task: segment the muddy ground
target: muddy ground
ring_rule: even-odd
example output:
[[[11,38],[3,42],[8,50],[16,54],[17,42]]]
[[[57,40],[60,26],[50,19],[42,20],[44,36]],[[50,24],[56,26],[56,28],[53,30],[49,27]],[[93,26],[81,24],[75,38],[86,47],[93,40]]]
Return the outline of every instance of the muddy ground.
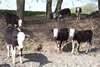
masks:
[[[30,36],[30,37],[26,39],[24,43],[23,60],[23,64],[19,64],[19,58],[18,54],[16,57],[17,57],[16,61],[16,65],[13,65],[12,62],[12,58],[7,58],[6,52],[7,54],[6,46],[3,44],[5,44],[4,35],[5,32],[4,32],[6,25],[5,21],[4,16],[0,16],[0,67],[100,67],[100,19],[98,16],[97,18],[91,17],[88,18],[83,16],[82,18],[81,16],[81,20],[77,20],[74,18],[66,18],[60,23],[58,23],[54,20],[45,20],[45,17],[43,16],[39,16],[25,17],[25,21],[23,25],[22,29],[25,33],[26,34]],[[63,48],[63,52],[61,53],[59,53],[59,52],[54,39],[53,40],[52,32],[50,30],[56,27],[61,28],[67,27],[68,28],[74,28],[78,30],[84,30],[89,29],[93,30],[94,35],[93,35],[91,51],[87,54],[84,53],[84,52],[87,47],[86,43],[85,45],[81,44],[80,52],[81,51],[79,54],[71,54],[71,44],[65,44]]]

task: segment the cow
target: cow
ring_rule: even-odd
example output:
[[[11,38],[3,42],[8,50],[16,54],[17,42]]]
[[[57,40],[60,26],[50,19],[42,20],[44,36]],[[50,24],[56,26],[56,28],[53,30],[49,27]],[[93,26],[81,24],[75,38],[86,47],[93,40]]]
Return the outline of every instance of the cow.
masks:
[[[9,51],[11,46],[11,51],[13,60],[13,64],[15,64],[16,61],[15,60],[16,55],[15,57],[16,53],[16,48],[20,49],[19,50],[20,62],[21,64],[22,62],[22,55],[23,47],[24,47],[23,43],[25,39],[25,35],[24,32],[22,32],[20,28],[12,26],[7,26],[5,30],[5,39],[6,43],[5,43],[7,46],[7,53],[8,51],[7,55],[8,55],[7,57],[9,57],[9,54],[10,52]]]
[[[52,30],[54,39],[55,39],[60,52],[63,50],[61,48],[63,43],[65,40],[67,42],[69,35],[69,29],[68,28],[64,28],[58,29],[59,28],[55,28]]]
[[[80,15],[82,12],[82,11],[81,7],[76,7],[76,12],[77,20],[80,20]]]
[[[87,52],[90,51],[90,46],[92,45],[91,42],[93,34],[92,30],[85,30],[79,31],[74,29],[70,29],[71,32],[72,30],[72,35],[69,35],[69,39],[70,37],[72,41],[72,53],[74,53],[75,43],[75,41],[77,45],[77,49],[79,53],[80,43],[85,42],[87,42],[88,46],[88,48],[85,52],[85,53],[89,53]]]
[[[69,8],[67,8],[59,10],[53,14],[53,18],[58,20],[59,23],[59,20],[65,18],[66,17],[70,17],[71,16],[71,12]]]

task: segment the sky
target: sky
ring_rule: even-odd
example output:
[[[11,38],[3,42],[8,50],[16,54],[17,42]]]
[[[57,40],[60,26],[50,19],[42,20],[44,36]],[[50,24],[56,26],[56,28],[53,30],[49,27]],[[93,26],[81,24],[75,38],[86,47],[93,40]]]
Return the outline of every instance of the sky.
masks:
[[[38,0],[38,3],[37,0],[25,0],[25,10],[28,11],[46,11],[46,0]],[[70,8],[81,7],[89,3],[91,3],[98,4],[96,2],[92,2],[88,0],[79,1],[77,0],[63,0],[62,9],[65,8]],[[16,0],[0,0],[0,9],[14,10],[16,10]],[[53,1],[52,6],[52,11],[54,11],[56,6],[56,2],[57,4],[56,0],[51,0]]]

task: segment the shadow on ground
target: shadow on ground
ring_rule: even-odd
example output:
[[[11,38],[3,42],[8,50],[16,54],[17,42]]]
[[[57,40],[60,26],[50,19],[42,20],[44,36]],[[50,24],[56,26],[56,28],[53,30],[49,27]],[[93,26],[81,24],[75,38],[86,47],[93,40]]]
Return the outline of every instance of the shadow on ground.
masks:
[[[62,50],[65,52],[70,52],[72,49],[72,43],[70,42],[64,46]]]
[[[28,30],[22,29],[22,31],[26,34],[30,36],[30,38],[33,38],[34,37],[33,32],[34,31],[30,31]]]
[[[72,43],[70,42],[63,47],[63,52],[71,52],[72,50]],[[90,54],[92,52],[100,51],[100,48],[91,48]],[[85,51],[80,51],[79,49],[79,53],[85,53]]]
[[[10,67],[10,65],[8,64],[0,64],[0,67]]]
[[[26,54],[25,53],[24,58],[29,59],[27,60],[23,63],[28,62],[39,62],[40,63],[39,67],[44,67],[42,66],[49,63],[53,63],[50,61],[48,61],[48,58],[42,54],[40,53],[28,53],[30,54]]]
[[[91,51],[89,52],[93,52],[100,51],[100,48],[91,48]],[[85,51],[80,51],[80,53],[85,53]]]

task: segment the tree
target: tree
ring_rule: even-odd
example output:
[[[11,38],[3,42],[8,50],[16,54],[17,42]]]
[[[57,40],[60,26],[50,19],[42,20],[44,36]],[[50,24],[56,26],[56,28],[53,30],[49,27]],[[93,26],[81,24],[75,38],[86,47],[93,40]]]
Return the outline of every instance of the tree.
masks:
[[[55,11],[56,12],[61,9],[62,4],[63,0],[58,0],[57,3],[57,5]]]
[[[98,10],[100,14],[100,0],[89,0],[93,2],[98,2]],[[81,1],[83,0],[79,0],[77,1]]]
[[[100,14],[100,0],[98,0],[98,8]]]
[[[98,8],[97,5],[96,5],[92,3],[89,3],[81,7],[82,9],[82,13],[88,14],[87,13],[89,14],[93,12]],[[71,12],[74,13],[75,13],[76,8],[75,10],[75,8],[71,8]]]
[[[51,19],[52,17],[52,0],[47,0],[46,9],[46,17],[47,19]]]
[[[98,6],[92,3],[88,3],[90,4],[86,4],[86,5],[82,7],[82,12],[85,13],[91,13],[95,11],[96,11],[97,7]]]
[[[24,10],[25,4],[25,0],[16,0],[17,2],[16,1],[17,5],[17,15],[20,19],[24,20]]]

